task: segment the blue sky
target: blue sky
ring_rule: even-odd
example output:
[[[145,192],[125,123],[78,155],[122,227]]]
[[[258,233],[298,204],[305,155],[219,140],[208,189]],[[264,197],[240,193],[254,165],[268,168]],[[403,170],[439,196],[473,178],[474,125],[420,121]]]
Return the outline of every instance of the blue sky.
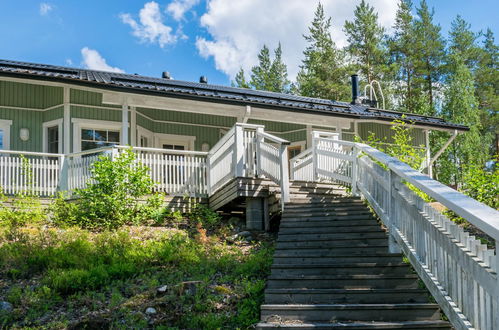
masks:
[[[290,0],[199,0],[114,1],[110,0],[62,1],[0,0],[0,58],[60,65],[122,71],[160,77],[161,71],[169,71],[175,79],[197,81],[200,75],[207,75],[210,83],[230,84],[230,79],[240,67],[247,69],[255,64],[257,53],[265,42],[273,50],[281,40],[285,59],[292,79],[296,74],[305,44],[302,37],[313,16],[316,1]],[[429,5],[435,9],[435,18],[446,34],[454,17],[459,14],[470,22],[474,31],[491,28],[496,36],[499,30],[497,15],[499,11],[499,1],[485,0],[428,0]],[[341,29],[344,21],[351,18],[356,1],[346,0],[323,0],[326,11],[333,19],[333,37],[340,46],[345,42]],[[371,0],[371,4],[378,10],[382,25],[388,28],[392,25],[396,7],[396,0]]]

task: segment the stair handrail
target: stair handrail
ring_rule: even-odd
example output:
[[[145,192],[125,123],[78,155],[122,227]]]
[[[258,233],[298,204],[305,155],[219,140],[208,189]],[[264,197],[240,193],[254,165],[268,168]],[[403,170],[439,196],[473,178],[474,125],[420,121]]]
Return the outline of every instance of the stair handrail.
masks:
[[[426,286],[449,319],[453,326],[458,329],[499,329],[499,278],[498,274],[499,262],[499,212],[423,174],[397,159],[386,154],[366,144],[355,143],[355,148],[359,151],[361,156],[356,158],[357,168],[356,178],[354,185],[366,199],[388,229],[390,252],[403,251]],[[496,248],[495,252],[465,231],[417,194],[412,187],[418,189],[456,214],[460,216],[495,240]]]

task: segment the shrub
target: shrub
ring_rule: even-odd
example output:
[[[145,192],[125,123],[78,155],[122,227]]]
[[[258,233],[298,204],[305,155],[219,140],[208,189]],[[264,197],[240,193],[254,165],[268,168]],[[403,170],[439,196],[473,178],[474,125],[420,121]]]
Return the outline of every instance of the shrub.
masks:
[[[91,169],[92,177],[89,181],[87,188],[75,190],[76,203],[69,205],[63,201],[64,196],[60,196],[54,205],[53,210],[55,221],[78,225],[84,228],[95,229],[115,229],[127,223],[139,223],[153,216],[162,203],[162,195],[153,192],[154,184],[149,175],[149,169],[136,160],[136,156],[131,149],[126,149],[113,159],[104,155],[100,157],[98,161],[94,163]],[[144,202],[139,199],[149,195]]]

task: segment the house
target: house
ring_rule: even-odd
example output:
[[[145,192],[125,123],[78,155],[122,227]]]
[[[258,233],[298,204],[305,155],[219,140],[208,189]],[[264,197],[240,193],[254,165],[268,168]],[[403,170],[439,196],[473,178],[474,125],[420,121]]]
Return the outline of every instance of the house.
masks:
[[[14,193],[22,187],[22,178],[12,179],[20,165],[18,157],[20,151],[31,158],[37,158],[32,152],[41,153],[39,163],[33,162],[35,179],[40,195],[50,195],[62,187],[72,189],[83,186],[90,174],[83,167],[96,153],[95,148],[117,145],[168,150],[159,160],[147,159],[159,188],[171,195],[206,197],[224,185],[227,177],[221,173],[228,170],[221,165],[218,179],[204,175],[206,164],[203,158],[218,145],[237,122],[246,125],[245,140],[258,129],[265,131],[266,137],[272,139],[268,148],[272,148],[285,140],[286,158],[291,159],[312,146],[312,132],[334,133],[339,140],[353,141],[356,134],[364,140],[372,131],[378,138],[391,137],[390,125],[394,119],[402,119],[403,113],[368,106],[359,102],[358,81],[353,79],[353,99],[350,103],[208,84],[203,76],[199,83],[174,80],[164,71],[159,78],[14,61],[0,60],[0,150],[11,150],[12,163],[0,158],[0,184],[7,193]],[[431,162],[431,154],[437,157],[442,151],[430,150],[429,133],[435,130],[450,132],[452,137],[468,129],[464,126],[447,122],[439,118],[407,114],[404,120],[412,122],[415,147],[424,147],[427,151],[427,164]],[[254,177],[257,171],[247,154],[238,175]],[[62,155],[66,155],[69,176],[62,185],[58,171],[62,163]],[[168,172],[154,165],[159,162],[170,163]],[[278,155],[278,151],[269,149],[268,154]],[[211,164],[211,171],[215,171],[217,164]],[[246,148],[242,153],[255,152]],[[228,200],[213,204],[217,207]],[[57,154],[54,159],[45,154]],[[183,164],[179,171],[179,161]]]
[[[158,189],[181,201],[185,195],[209,204],[213,209],[245,207],[247,228],[267,229],[269,213],[285,210],[277,244],[272,275],[266,293],[267,304],[262,306],[261,330],[283,325],[278,321],[302,316],[301,320],[322,326],[332,320],[352,322],[352,315],[359,316],[361,327],[449,328],[449,324],[440,320],[440,307],[454,328],[499,329],[498,265],[499,255],[432,207],[404,184],[410,183],[493,238],[499,242],[499,212],[431,179],[431,164],[458,134],[466,131],[467,127],[436,118],[376,108],[359,102],[357,80],[353,77],[351,103],[212,85],[203,79],[198,83],[171,80],[167,73],[157,78],[0,60],[0,187],[10,195],[28,189],[42,196],[53,196],[58,190],[69,191],[86,186],[91,165],[105,151],[112,157],[127,145],[132,146],[140,161],[147,165]],[[415,147],[425,146],[427,176],[365,144],[353,142],[356,135],[365,140],[371,131],[390,142],[390,124],[395,118],[411,122]],[[417,276],[400,272],[408,266],[392,260],[401,249],[439,305],[430,304],[417,288]],[[449,131],[450,138],[440,150],[432,150],[429,140],[430,131]],[[338,183],[350,186],[353,197],[343,198],[331,193]],[[381,229],[358,195],[366,200],[387,228],[387,232]],[[27,179],[25,161],[30,165],[33,174]],[[299,298],[308,303],[302,306],[294,301]],[[371,224],[366,225],[366,212],[370,215]]]

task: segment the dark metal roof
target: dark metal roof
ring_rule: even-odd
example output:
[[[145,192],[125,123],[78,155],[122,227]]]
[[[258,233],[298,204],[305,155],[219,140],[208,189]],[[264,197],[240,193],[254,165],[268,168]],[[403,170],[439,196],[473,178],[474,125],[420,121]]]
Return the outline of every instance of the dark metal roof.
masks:
[[[126,74],[91,70],[5,60],[0,60],[0,75],[19,76],[29,78],[60,81],[88,85],[97,85],[101,88],[116,89],[125,89],[130,92],[146,93],[159,93],[164,95],[206,99],[221,102],[231,102],[247,104],[256,104],[269,107],[306,112],[314,112],[358,119],[366,119],[390,121],[404,117],[404,120],[413,122],[417,125],[421,125],[460,130],[468,130],[467,126],[447,122],[440,118],[367,107],[363,105],[353,105],[349,103],[294,95],[208,84]]]

